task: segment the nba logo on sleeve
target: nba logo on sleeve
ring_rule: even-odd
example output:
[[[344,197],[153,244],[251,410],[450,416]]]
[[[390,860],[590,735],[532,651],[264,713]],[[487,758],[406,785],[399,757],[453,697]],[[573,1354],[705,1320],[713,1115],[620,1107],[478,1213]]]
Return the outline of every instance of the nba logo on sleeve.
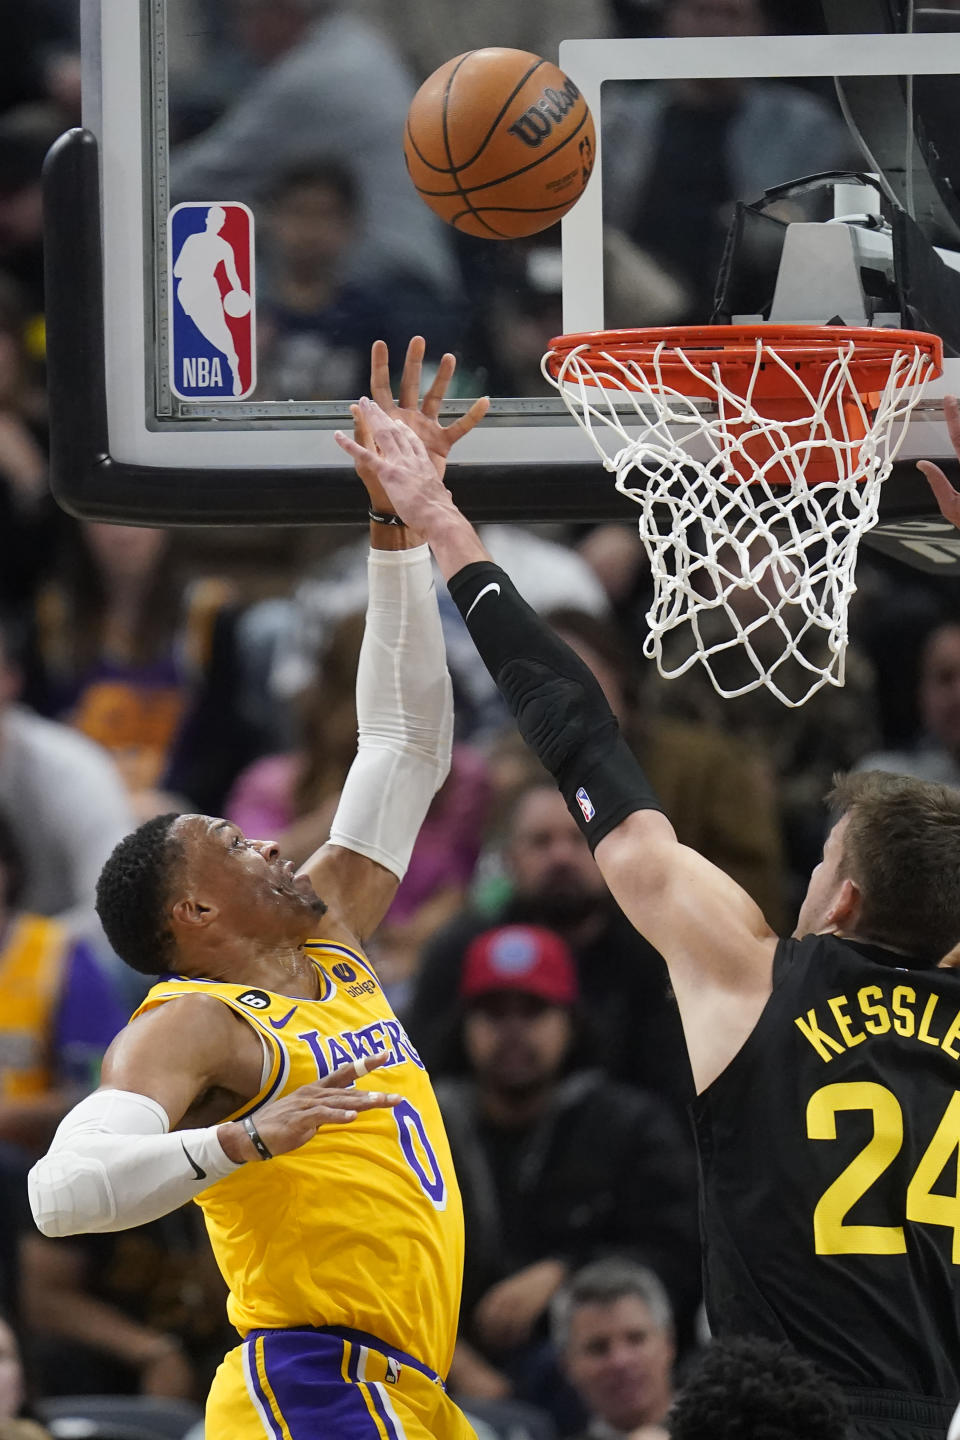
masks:
[[[582,786],[577,790],[575,798],[587,822],[590,822],[594,817],[595,813],[595,809],[588,794]]]
[[[187,202],[174,207],[169,214],[170,377],[173,394],[187,400],[244,399],[254,391],[256,381],[254,259],[254,218],[248,207],[238,202],[206,203]]]

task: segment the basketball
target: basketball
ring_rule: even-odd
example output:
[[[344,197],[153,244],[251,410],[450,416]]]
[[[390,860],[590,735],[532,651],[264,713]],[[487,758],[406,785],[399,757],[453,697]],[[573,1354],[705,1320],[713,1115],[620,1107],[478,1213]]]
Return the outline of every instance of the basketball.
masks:
[[[581,196],[592,171],[595,149],[593,118],[575,83],[553,64],[527,51],[495,47],[472,50],[447,61],[424,82],[411,103],[405,126],[404,149],[410,177],[423,200],[443,220],[470,235],[508,240],[531,235],[557,222]]]
[[[242,318],[249,314],[252,304],[250,295],[241,289],[235,289],[226,293],[223,297],[223,308],[227,315],[233,318]]]

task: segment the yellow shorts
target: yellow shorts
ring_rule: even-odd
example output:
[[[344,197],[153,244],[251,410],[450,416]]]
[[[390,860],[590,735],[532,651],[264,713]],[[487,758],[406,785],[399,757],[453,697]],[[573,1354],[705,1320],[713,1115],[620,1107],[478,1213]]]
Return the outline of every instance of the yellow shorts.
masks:
[[[439,1377],[420,1361],[370,1336],[353,1331],[300,1329],[256,1331],[226,1356],[215,1376],[206,1407],[206,1440],[360,1440],[476,1440],[473,1428],[447,1395]]]

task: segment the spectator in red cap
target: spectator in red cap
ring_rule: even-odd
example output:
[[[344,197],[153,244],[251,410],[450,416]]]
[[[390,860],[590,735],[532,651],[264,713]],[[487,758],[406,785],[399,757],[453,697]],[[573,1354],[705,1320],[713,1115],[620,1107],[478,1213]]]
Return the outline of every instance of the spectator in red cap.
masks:
[[[539,925],[559,933],[573,954],[583,1012],[599,1044],[599,1061],[609,1075],[667,1100],[681,1125],[686,1123],[685,1109],[694,1094],[681,1027],[661,957],[636,933],[612,899],[587,844],[550,778],[544,775],[525,785],[514,798],[504,822],[503,860],[510,893],[492,915],[469,905],[432,936],[424,949],[411,1008],[405,1020],[412,1039],[434,1079],[456,1072],[459,1055],[448,1046],[451,1021],[461,990],[466,953],[472,941],[493,926]]]
[[[477,937],[468,948],[461,984],[461,997],[467,1000],[512,992],[549,1002],[553,1006],[571,1007],[579,1001],[579,990],[573,957],[565,941],[556,933],[543,927],[530,925],[512,925],[489,930]]]
[[[485,931],[468,945],[460,982],[462,1013],[459,1035],[468,1071],[466,1079],[441,1081],[436,1086],[464,1199],[467,1244],[460,1338],[450,1380],[464,1400],[517,1398],[546,1405],[558,1392],[559,1380],[547,1357],[545,1316],[553,1295],[572,1271],[591,1259],[614,1254],[643,1262],[659,1275],[680,1315],[689,1321],[697,1301],[699,1257],[696,1224],[696,1183],[690,1145],[666,1103],[648,1093],[610,1081],[602,1072],[582,1065],[587,1045],[578,1011],[579,991],[575,961],[565,941],[550,929],[520,923]],[[561,1424],[572,1417],[555,1404],[551,1407]]]

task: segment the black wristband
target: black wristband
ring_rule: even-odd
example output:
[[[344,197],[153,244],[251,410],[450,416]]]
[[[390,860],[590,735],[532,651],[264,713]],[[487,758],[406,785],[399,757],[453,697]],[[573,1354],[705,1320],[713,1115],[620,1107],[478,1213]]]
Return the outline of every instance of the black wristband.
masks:
[[[248,1115],[242,1118],[243,1126],[250,1138],[261,1160],[269,1160],[275,1158],[261,1137],[252,1117]]]
[[[490,561],[468,564],[448,581],[449,592],[460,610],[479,653],[515,718],[522,736],[556,780],[569,809],[592,849],[633,811],[663,810],[639,764],[620,734],[617,721],[593,673],[524,600],[504,571]]]
[[[405,522],[401,519],[399,515],[393,513],[376,511],[371,508],[368,511],[369,518],[376,523],[398,527],[405,528]]]

